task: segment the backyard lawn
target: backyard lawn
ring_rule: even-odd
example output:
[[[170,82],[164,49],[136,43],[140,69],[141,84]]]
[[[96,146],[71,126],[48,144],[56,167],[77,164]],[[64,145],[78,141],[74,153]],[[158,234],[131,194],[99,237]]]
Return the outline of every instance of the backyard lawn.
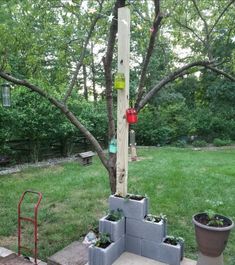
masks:
[[[142,148],[137,151],[141,161],[129,163],[129,192],[147,195],[150,199],[151,214],[166,214],[168,219],[168,234],[184,237],[186,246],[186,256],[195,259],[197,251],[194,236],[194,230],[191,219],[194,213],[210,209],[235,219],[235,149],[203,150],[198,150],[174,148]],[[110,193],[107,175],[97,156],[90,167],[82,167],[76,162],[71,162],[45,168],[30,168],[16,174],[0,176],[0,245],[15,250],[17,249],[17,203],[23,191],[27,189],[37,190],[43,192],[43,198],[39,212],[40,225],[39,230],[39,257],[44,260],[73,241],[81,238],[90,229],[97,227],[99,218],[107,212],[107,200]],[[235,265],[235,231],[233,231],[224,254],[226,265]]]

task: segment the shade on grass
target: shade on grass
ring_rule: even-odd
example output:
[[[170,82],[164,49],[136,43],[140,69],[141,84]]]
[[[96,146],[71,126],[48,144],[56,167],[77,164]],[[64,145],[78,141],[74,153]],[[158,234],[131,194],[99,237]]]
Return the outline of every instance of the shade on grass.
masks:
[[[206,150],[197,151],[189,149],[165,148],[138,149],[138,154],[142,159],[137,162],[132,162],[129,166],[129,193],[146,194],[150,199],[151,214],[166,214],[168,219],[168,228],[169,234],[185,237],[186,242],[186,257],[195,258],[197,253],[193,227],[191,219],[194,213],[211,209],[235,219],[235,165],[234,161],[235,155],[235,150],[231,149],[212,151]],[[0,246],[5,246],[16,250],[17,221],[17,203],[22,192],[27,189],[37,190],[43,192],[43,200],[40,207],[39,248],[39,255],[41,259],[45,259],[71,242],[80,238],[90,229],[97,226],[99,218],[105,214],[107,209],[107,199],[110,194],[107,173],[96,157],[93,164],[88,167],[83,167],[75,162],[44,168],[32,168],[16,174],[0,176]],[[235,265],[235,232],[232,232],[228,245],[225,251],[225,265]]]

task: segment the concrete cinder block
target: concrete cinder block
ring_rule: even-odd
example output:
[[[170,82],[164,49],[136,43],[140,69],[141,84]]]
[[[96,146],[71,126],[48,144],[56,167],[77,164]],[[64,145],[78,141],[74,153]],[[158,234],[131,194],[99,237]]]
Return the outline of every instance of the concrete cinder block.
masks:
[[[89,265],[110,265],[124,252],[125,248],[125,236],[123,236],[117,241],[112,243],[106,248],[105,249],[94,246],[90,246],[89,249]]]
[[[110,221],[106,219],[108,217],[106,216],[99,220],[99,232],[102,233],[108,233],[110,236],[111,241],[115,242],[121,237],[125,234],[125,217],[121,217],[123,218],[117,221]]]
[[[181,246],[182,245],[178,244],[176,246],[164,243],[160,243],[162,244],[159,244],[158,253],[158,260],[162,262],[166,263],[170,265],[180,265],[181,257],[182,256],[181,251]]]
[[[125,217],[130,218],[141,220],[147,215],[148,211],[148,199],[146,198],[141,199],[143,200],[126,199],[112,195],[109,198],[109,209],[112,210],[122,209],[123,212]]]
[[[141,239],[136,237],[126,235],[126,251],[137,255],[141,255]]]
[[[144,220],[139,220],[130,218],[126,218],[126,234],[132,236],[133,236],[151,241],[158,243],[162,242],[163,239],[166,235],[166,227],[165,229],[166,223],[162,220],[158,223],[148,221]]]
[[[151,259],[158,260],[159,254],[159,243],[157,243],[153,241],[145,240],[143,239],[141,242],[141,256],[143,256]]]

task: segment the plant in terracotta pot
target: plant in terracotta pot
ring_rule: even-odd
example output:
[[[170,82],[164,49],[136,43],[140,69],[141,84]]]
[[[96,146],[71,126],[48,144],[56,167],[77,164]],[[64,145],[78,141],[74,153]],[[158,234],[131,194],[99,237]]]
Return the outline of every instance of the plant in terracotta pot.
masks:
[[[234,222],[229,218],[219,214],[216,214],[212,211],[206,211],[208,212],[199,213],[193,216],[193,221],[195,228],[196,239],[198,246],[200,252],[205,255],[209,257],[219,257],[223,252],[226,246],[231,229],[234,227]]]

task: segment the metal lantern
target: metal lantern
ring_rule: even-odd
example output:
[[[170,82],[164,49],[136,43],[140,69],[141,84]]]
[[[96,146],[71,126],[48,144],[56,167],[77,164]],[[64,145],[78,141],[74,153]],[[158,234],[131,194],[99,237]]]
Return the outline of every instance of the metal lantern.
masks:
[[[11,105],[11,96],[10,85],[9,83],[5,83],[1,85],[2,89],[1,93],[2,95],[2,103],[3,107],[10,107]]]
[[[117,153],[117,141],[114,137],[110,142],[109,147],[109,152],[111,153],[115,153],[113,154]]]
[[[115,75],[114,84],[115,89],[119,89],[121,90],[125,89],[125,77],[124,73],[118,73]]]
[[[134,108],[129,108],[128,110],[127,108],[126,115],[126,119],[129,124],[133,124],[137,123],[138,119],[137,112]]]

